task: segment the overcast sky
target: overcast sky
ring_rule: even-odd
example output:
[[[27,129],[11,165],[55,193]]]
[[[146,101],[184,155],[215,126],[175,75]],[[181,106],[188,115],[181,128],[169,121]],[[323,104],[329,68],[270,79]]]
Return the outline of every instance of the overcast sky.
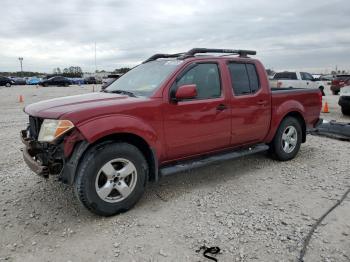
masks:
[[[337,65],[339,69],[350,69],[350,0],[317,1],[295,0],[272,1],[246,0],[187,1],[175,0],[169,1],[110,0],[0,0],[0,8],[2,15],[0,26],[0,71],[19,71],[19,55],[23,58],[24,71],[35,71],[52,72],[53,67],[81,66],[84,71],[94,71],[94,43],[97,42],[97,70],[112,70],[119,67],[135,65],[154,53],[163,52],[181,52],[196,47],[229,48],[252,49],[258,52],[257,58],[261,59],[265,66],[274,69],[304,69],[315,71],[331,70]]]

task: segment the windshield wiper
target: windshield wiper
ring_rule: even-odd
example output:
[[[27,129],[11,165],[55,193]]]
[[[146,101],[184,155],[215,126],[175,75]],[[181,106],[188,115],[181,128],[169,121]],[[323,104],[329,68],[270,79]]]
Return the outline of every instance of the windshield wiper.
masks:
[[[102,91],[108,93],[123,94],[127,95],[131,97],[135,97],[137,96],[133,93],[129,91],[123,90],[104,90]]]

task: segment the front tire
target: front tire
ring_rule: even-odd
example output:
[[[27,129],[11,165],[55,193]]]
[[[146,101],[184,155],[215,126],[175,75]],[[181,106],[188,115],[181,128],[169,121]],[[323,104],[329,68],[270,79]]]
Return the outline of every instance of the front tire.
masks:
[[[7,87],[11,87],[11,83],[6,83],[5,87],[6,86]]]
[[[270,146],[271,151],[274,158],[281,161],[285,161],[293,159],[297,154],[300,148],[302,140],[302,130],[300,122],[296,118],[292,117],[286,117],[281,123]]]
[[[143,155],[137,147],[127,143],[119,142],[121,143],[111,143],[98,145],[89,150],[83,159],[79,167],[75,181],[75,191],[78,198],[85,207],[96,214],[104,216],[110,216],[124,212],[132,208],[139,200],[143,194],[148,176],[148,165]]]

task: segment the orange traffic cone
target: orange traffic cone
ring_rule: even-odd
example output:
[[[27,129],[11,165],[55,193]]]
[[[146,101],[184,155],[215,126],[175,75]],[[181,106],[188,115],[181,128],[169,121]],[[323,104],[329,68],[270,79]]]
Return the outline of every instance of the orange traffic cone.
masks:
[[[19,98],[18,102],[21,103],[25,102],[24,101],[24,99],[22,95],[20,95]]]
[[[329,109],[327,101],[326,101],[323,107],[322,112],[325,113],[329,113]]]

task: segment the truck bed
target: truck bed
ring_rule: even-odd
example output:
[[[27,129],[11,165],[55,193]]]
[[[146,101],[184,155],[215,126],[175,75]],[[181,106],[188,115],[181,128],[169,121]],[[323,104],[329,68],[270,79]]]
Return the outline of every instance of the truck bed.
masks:
[[[321,110],[320,105],[321,105],[320,100],[322,97],[319,89],[315,88],[310,89],[304,88],[271,88],[271,97],[272,115],[272,119],[276,118],[275,116],[279,114],[278,110],[283,110],[284,107],[288,108],[292,107],[293,110],[301,112],[304,116],[306,123],[312,124],[317,122],[320,110]]]
[[[296,88],[292,87],[286,88],[282,88],[270,87],[270,88],[272,92],[285,91],[289,91],[294,92],[296,90],[301,91],[299,90],[311,91],[309,90],[313,91],[317,91],[319,89],[313,88],[315,89],[305,88]]]

